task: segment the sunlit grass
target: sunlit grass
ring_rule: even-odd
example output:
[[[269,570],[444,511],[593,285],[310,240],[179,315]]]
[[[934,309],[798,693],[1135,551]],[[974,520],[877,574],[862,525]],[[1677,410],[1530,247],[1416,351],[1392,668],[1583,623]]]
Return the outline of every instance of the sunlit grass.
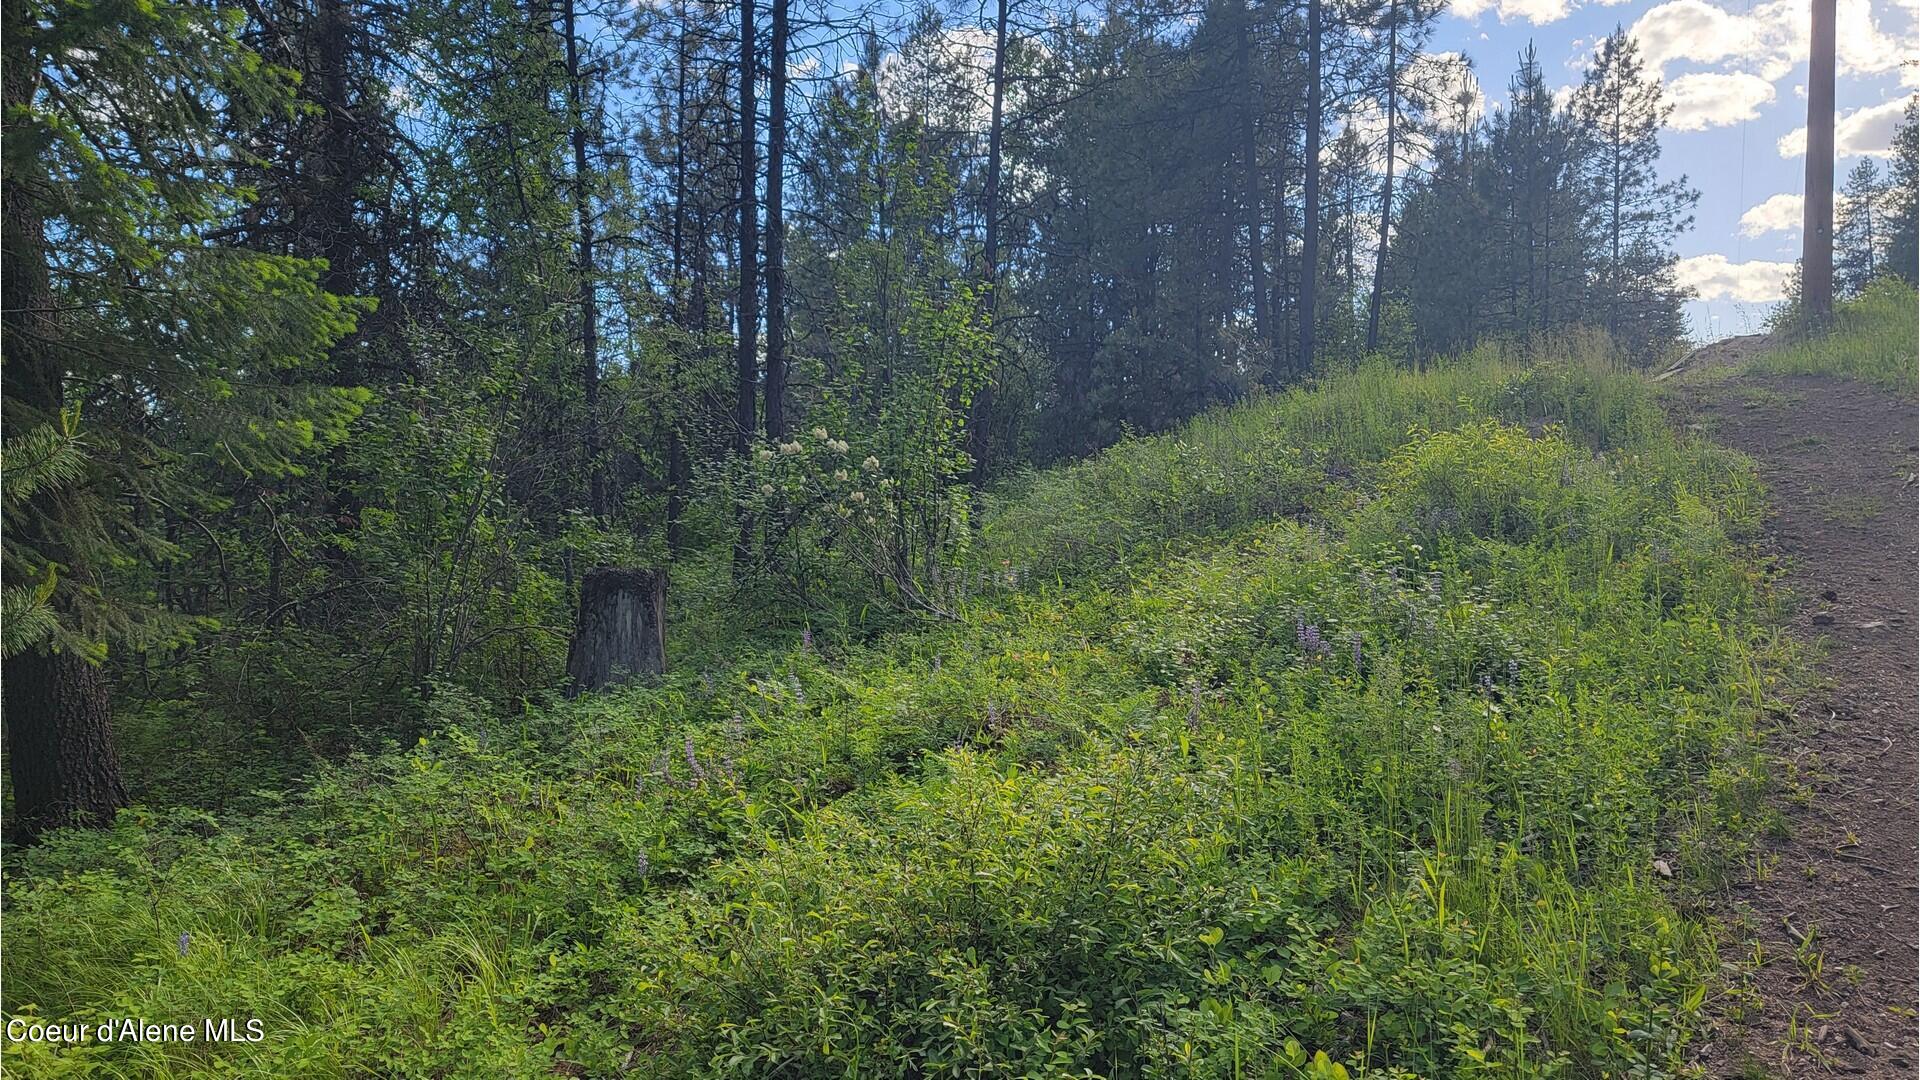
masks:
[[[1840,303],[1835,313],[1835,324],[1830,332],[1812,340],[1792,343],[1767,351],[1751,362],[1752,369],[1777,374],[1827,374],[1861,380],[1913,397],[1920,385],[1920,331],[1916,313],[1920,299],[1913,288],[1893,279],[1881,279],[1858,298]]]

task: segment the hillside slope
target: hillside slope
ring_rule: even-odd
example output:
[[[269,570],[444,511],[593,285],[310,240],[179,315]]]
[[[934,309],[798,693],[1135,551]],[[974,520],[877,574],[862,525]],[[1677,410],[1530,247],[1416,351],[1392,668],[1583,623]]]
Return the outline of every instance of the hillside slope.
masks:
[[[11,866],[4,976],[9,1013],[43,1019],[259,1017],[260,1043],[7,1044],[6,1066],[16,1075],[527,1076],[855,1075],[1376,1076],[1679,1074],[1718,966],[1702,900],[1740,876],[1768,816],[1762,740],[1777,723],[1794,658],[1771,628],[1782,617],[1751,549],[1763,503],[1748,461],[1672,431],[1646,382],[1564,344],[1537,356],[1482,353],[1419,375],[1368,369],[1203,419],[1177,436],[1132,441],[1086,464],[1032,478],[985,529],[980,569],[1002,583],[947,624],[832,651],[803,642],[647,687],[500,717],[450,692],[434,701],[441,733],[408,750],[351,763],[249,820],[136,810],[109,833],[64,835]]]

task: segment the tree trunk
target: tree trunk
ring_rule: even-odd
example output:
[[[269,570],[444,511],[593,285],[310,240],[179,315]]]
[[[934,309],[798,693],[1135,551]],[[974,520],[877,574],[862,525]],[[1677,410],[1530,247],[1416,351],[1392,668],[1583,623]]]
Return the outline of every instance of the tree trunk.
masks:
[[[1366,346],[1368,353],[1377,352],[1379,345],[1379,330],[1386,271],[1393,199],[1397,125],[1398,50],[1397,46],[1398,2],[1394,0],[1389,5],[1389,20],[1387,78],[1387,119],[1384,172],[1378,241],[1372,285],[1370,292]]]
[[[787,136],[787,110],[788,0],[772,0],[769,81],[769,112],[766,196],[767,353],[766,357],[764,423],[767,436],[778,439],[788,430],[784,410],[786,389],[786,273],[784,265],[784,219],[783,186]]]
[[[687,93],[688,71],[686,5],[676,4],[675,16],[680,28],[676,46],[674,186],[671,240],[673,305],[675,322],[682,331],[691,334],[695,323],[690,310],[685,253],[687,205]],[[683,522],[689,473],[680,409],[669,420],[665,535],[669,555],[676,558],[686,550]],[[678,398],[681,378],[680,349],[675,349],[669,372],[670,392]]]
[[[571,641],[567,665],[569,696],[622,684],[637,676],[662,674],[665,670],[664,615],[666,577],[660,571],[602,567],[589,571],[583,579],[575,631]]]
[[[609,513],[609,494],[603,467],[600,432],[599,381],[595,241],[588,172],[587,151],[588,136],[584,80],[579,59],[575,0],[565,0],[563,11],[566,59],[569,82],[570,123],[573,166],[572,196],[578,231],[577,265],[582,347],[581,374],[585,408],[583,448],[588,485],[589,511],[596,520],[605,520]]]
[[[101,827],[111,824],[117,810],[129,801],[120,777],[111,735],[108,687],[103,671],[74,653],[31,650],[6,660],[4,695],[9,771],[15,805],[8,826],[26,841],[48,829],[63,826]]]
[[[127,799],[112,741],[108,687],[102,672],[72,652],[27,651],[7,660],[0,681],[14,809],[10,824],[25,840],[58,825],[106,825]],[[65,401],[59,318],[46,264],[44,220],[28,189],[11,175],[0,179],[0,352],[6,357],[6,424],[17,432],[55,420]],[[29,545],[47,560],[65,565],[63,588],[91,580],[90,570],[62,542],[62,497],[59,491],[42,491],[24,507],[23,524],[6,542]],[[5,109],[24,107],[31,98],[38,66],[10,52],[0,82]]]
[[[1263,246],[1261,184],[1258,156],[1257,110],[1258,106],[1251,40],[1253,13],[1250,5],[1243,11],[1238,43],[1239,59],[1245,85],[1240,120],[1248,237],[1247,243],[1249,281],[1256,339],[1265,344],[1272,339]]]
[[[1319,162],[1324,108],[1322,71],[1322,0],[1307,0],[1308,68],[1309,85],[1304,155],[1303,226],[1298,319],[1299,354],[1298,363],[1301,374],[1310,375],[1314,370],[1317,305],[1316,290],[1319,266],[1320,168]]]
[[[1803,211],[1802,299],[1806,319],[1813,328],[1824,327],[1832,318],[1833,256],[1832,252],[1835,98],[1835,36],[1836,0],[1812,0],[1805,180]]]
[[[759,326],[758,287],[757,123],[756,88],[756,9],[754,0],[741,0],[740,8],[738,190],[739,210],[739,275],[737,304],[735,453],[746,455],[757,427],[756,406],[758,373],[757,352]]]
[[[995,47],[992,74],[988,156],[983,213],[982,305],[993,340],[993,370],[970,404],[967,425],[967,448],[972,462],[969,479],[975,487],[983,486],[988,475],[991,444],[988,429],[991,420],[994,384],[998,377],[998,330],[996,324],[999,307],[1000,243],[1000,191],[1004,137],[1004,96],[1010,0],[996,0]]]

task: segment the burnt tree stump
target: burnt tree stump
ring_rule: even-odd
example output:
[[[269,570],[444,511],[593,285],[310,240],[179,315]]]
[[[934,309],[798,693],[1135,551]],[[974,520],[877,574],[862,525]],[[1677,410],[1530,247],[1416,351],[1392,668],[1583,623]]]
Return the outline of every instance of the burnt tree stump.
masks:
[[[665,575],[662,571],[599,566],[583,577],[576,625],[570,644],[567,666],[569,696],[622,684],[637,676],[661,674],[665,669],[664,627]]]

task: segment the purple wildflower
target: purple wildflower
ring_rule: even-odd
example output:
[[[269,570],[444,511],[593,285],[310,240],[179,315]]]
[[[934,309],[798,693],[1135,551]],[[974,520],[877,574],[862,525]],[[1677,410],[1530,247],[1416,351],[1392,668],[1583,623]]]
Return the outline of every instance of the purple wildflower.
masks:
[[[188,955],[191,947],[191,936],[189,932],[182,932],[179,936],[177,943],[178,956],[184,957]]]

